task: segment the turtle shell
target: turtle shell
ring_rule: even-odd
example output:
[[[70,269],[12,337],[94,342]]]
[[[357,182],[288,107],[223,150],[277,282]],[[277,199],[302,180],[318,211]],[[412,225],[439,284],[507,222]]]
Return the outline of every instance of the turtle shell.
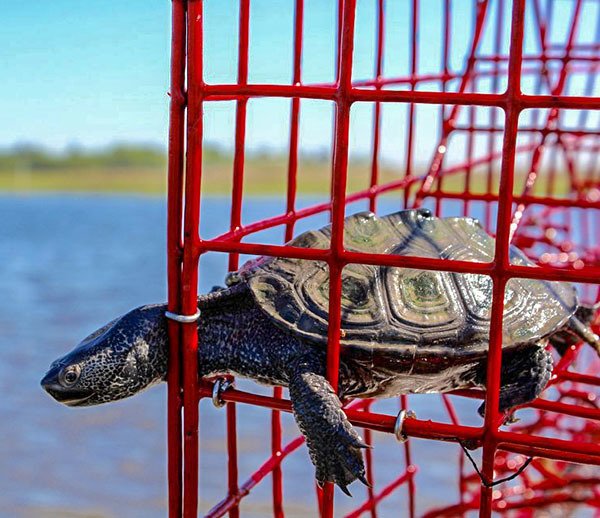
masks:
[[[447,359],[482,355],[488,348],[493,282],[487,275],[358,264],[347,264],[342,273],[341,350],[390,353],[410,358],[440,355]],[[424,209],[402,211],[382,217],[369,213],[360,213],[347,217],[344,224],[344,247],[352,251],[484,262],[493,261],[495,242],[473,218],[436,218]],[[261,257],[245,264],[236,274],[236,280],[247,282],[257,303],[276,324],[314,342],[323,344],[327,343],[329,298],[329,271],[326,263],[304,259]],[[575,289],[568,283],[515,278],[508,281],[504,299],[503,348],[510,348],[539,341],[562,327],[578,307]],[[306,232],[289,242],[292,247],[329,248],[331,230],[328,226],[319,230]],[[513,264],[534,265],[519,249],[510,247],[510,259]]]

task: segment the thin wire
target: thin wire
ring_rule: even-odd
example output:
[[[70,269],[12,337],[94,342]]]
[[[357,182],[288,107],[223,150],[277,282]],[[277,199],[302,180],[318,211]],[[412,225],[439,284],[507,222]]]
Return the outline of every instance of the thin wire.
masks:
[[[490,488],[505,482],[512,480],[521,474],[527,467],[532,461],[534,457],[529,457],[524,463],[516,472],[509,476],[492,482],[488,482],[478,467],[475,461],[469,452],[462,439],[457,437],[456,439],[458,443],[459,443],[465,454],[470,461],[481,480],[481,482],[485,487]]]

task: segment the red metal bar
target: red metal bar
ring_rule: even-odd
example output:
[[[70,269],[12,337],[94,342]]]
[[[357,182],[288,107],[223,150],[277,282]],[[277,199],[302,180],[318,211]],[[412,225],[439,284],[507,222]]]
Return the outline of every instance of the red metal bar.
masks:
[[[235,144],[230,225],[230,231],[233,232],[241,226],[245,156],[246,118],[248,98],[237,99],[236,108]],[[228,458],[228,490],[230,496],[238,494],[237,428],[237,420],[235,404],[228,402],[226,410],[227,444]],[[237,82],[240,86],[248,83],[250,0],[240,0],[239,17],[238,71]],[[239,264],[239,254],[229,252],[229,271],[238,270]],[[229,518],[239,518],[239,508],[236,506],[229,508]]]
[[[341,314],[341,276],[343,263],[340,259],[343,248],[346,184],[347,176],[351,103],[348,94],[351,87],[354,37],[355,8],[355,0],[346,0],[343,7],[342,18],[339,69],[339,84],[336,97],[336,110],[334,150],[333,181],[332,195],[331,256],[329,262],[330,281],[329,294],[329,312],[327,362],[327,378],[336,393],[338,386],[340,343],[339,345]],[[333,484],[326,483],[323,491],[322,514],[324,518],[333,518]]]
[[[180,279],[182,255],[183,171],[184,129],[186,98],[185,87],[185,73],[186,3],[182,0],[174,0],[172,4],[171,63],[169,130],[168,167],[167,238],[168,306],[169,312],[180,313]],[[173,321],[169,321],[168,328],[170,345],[168,381],[168,401],[167,420],[169,517],[174,518],[180,517],[182,512],[182,463],[181,436],[182,430],[181,415],[182,403],[181,396],[180,327]]]
[[[245,158],[246,119],[248,98],[239,98],[236,103],[235,148],[233,170],[232,200],[230,226],[230,231],[236,231],[241,225],[241,216],[243,189]],[[238,84],[247,85],[248,75],[249,45],[249,30],[250,0],[240,0],[239,23],[238,67]],[[229,258],[229,271],[236,270],[238,266],[238,254],[232,253]]]
[[[297,177],[298,169],[299,135],[300,99],[294,96],[291,107],[288,173],[286,215],[294,215],[296,211]],[[302,80],[301,70],[302,58],[303,27],[304,11],[304,0],[296,0],[295,9],[294,44],[294,54],[293,85],[300,85]],[[295,220],[291,219],[286,223],[286,242],[292,239]]]
[[[181,309],[184,315],[193,315],[197,310],[198,257],[195,241],[199,226],[203,125],[202,109],[203,93],[203,51],[202,2],[193,1],[188,3],[187,31],[188,35],[187,74],[188,85],[187,126],[187,144],[185,194],[182,282],[181,287]],[[183,447],[184,455],[183,478],[183,517],[192,518],[197,515],[198,497],[198,423],[199,416],[197,391],[198,385],[198,338],[195,324],[182,324],[183,362]]]
[[[372,153],[371,158],[371,172],[369,185],[371,189],[378,185],[379,179],[379,165],[381,122],[381,104],[377,101],[374,106],[373,127]],[[385,25],[384,0],[378,0],[377,5],[376,51],[375,64],[375,80],[378,84],[383,72],[383,56]],[[375,193],[371,192],[369,199],[369,208],[372,212],[376,212],[376,203],[377,197]],[[375,87],[381,89],[380,84]]]
[[[562,415],[567,415],[600,421],[600,409],[596,408],[583,407],[578,405],[569,404],[556,401],[550,401],[542,399],[538,399],[531,403],[531,407],[543,410],[560,413]]]
[[[561,128],[557,126],[552,128],[540,127],[519,127],[519,134],[534,133],[547,133],[550,135],[556,135],[560,137],[573,137],[594,136],[598,136],[598,131],[593,130],[579,129]],[[480,126],[473,124],[467,125],[457,125],[453,128],[455,132],[467,132],[471,133],[475,132],[502,133],[504,129],[497,126]],[[536,144],[531,144],[527,146],[520,146],[525,148],[528,150],[534,149]],[[583,111],[580,113],[589,113],[589,111]],[[492,156],[491,152],[488,156]]]
[[[368,501],[373,503],[372,504],[369,509],[371,518],[377,518],[377,503],[373,500],[375,500],[374,486],[375,482],[374,471],[374,462],[372,449],[370,448],[365,451],[365,455],[366,475],[367,479],[371,485],[367,489]],[[366,428],[364,431],[364,439],[366,444],[372,447],[373,443],[372,433],[370,429]]]
[[[300,102],[299,98],[293,98],[291,108],[290,133],[288,170],[286,214],[294,214],[296,201],[298,158],[299,132],[299,118]],[[294,18],[294,47],[293,84],[301,84],[301,77],[304,6],[303,0],[296,0]],[[273,515],[277,518],[283,518],[284,514],[283,507],[283,480],[280,462],[272,468],[273,490]],[[271,446],[272,456],[282,458],[282,432],[280,412],[275,409],[272,413],[271,423],[272,437]],[[287,242],[293,238],[294,220],[286,222],[285,241]],[[274,399],[282,399],[282,391],[281,387],[275,387],[273,394]]]
[[[262,481],[268,474],[272,473],[277,466],[280,466],[284,459],[302,445],[305,441],[304,437],[301,435],[291,441],[277,453],[272,455],[253,473],[247,481],[242,484],[236,494],[230,495],[214,506],[205,516],[205,518],[217,518],[229,512],[234,508],[239,506],[239,504],[244,497],[248,496],[252,489]],[[274,397],[271,401],[278,401],[279,408],[285,409],[291,413],[291,405],[281,401],[281,398]],[[366,400],[358,403],[354,402],[347,408],[363,409],[367,404]],[[225,400],[235,401],[235,392],[228,391]],[[212,391],[206,393],[207,387],[202,387],[200,393],[210,394]],[[239,399],[239,401],[248,402],[243,399]],[[237,394],[245,394],[241,392]]]
[[[443,32],[444,34],[442,42],[442,60],[441,65],[444,76],[449,76],[449,70],[450,36],[450,0],[444,0],[443,7]],[[445,122],[446,105],[441,105],[439,109],[440,133],[440,137],[443,135]],[[442,203],[441,199],[436,199],[435,211],[437,216],[442,213]],[[470,176],[470,169],[467,168],[465,180],[467,186],[469,184]],[[447,80],[442,80],[441,86],[444,93],[447,91]],[[443,177],[439,177],[437,189],[441,191],[442,185]],[[468,161],[472,161],[472,153],[467,152]],[[469,107],[470,113],[474,113],[474,107]],[[466,212],[468,203],[465,201],[464,210]],[[474,10],[474,17],[476,23],[476,10]]]
[[[590,201],[583,199],[576,200],[564,198],[544,197],[529,195],[518,195],[513,197],[514,201],[524,208],[530,205],[542,205],[546,207],[584,208],[587,209],[600,209],[600,202],[596,201]],[[464,193],[449,192],[436,190],[432,192],[428,193],[427,197],[464,200]],[[476,200],[489,202],[498,201],[498,194],[481,194],[471,193],[469,197],[470,201]]]
[[[359,263],[431,270],[441,270],[462,273],[479,273],[491,275],[495,273],[494,263],[475,263],[466,261],[408,256],[385,255],[344,251],[339,254],[339,259],[346,264],[353,263]],[[281,256],[285,251],[286,257],[326,261],[330,260],[331,254],[325,249],[310,249],[261,244],[206,241],[202,245],[203,250],[227,252],[233,251],[243,253],[270,256]],[[600,267],[585,267],[581,269],[561,268],[546,265],[533,267],[510,265],[505,268],[507,278],[512,277],[579,282],[596,283],[600,272]]]
[[[532,190],[538,175],[538,170],[540,166],[545,143],[548,133],[543,132],[539,143],[532,155],[531,164],[528,170],[528,175],[527,180],[523,189],[523,195],[528,195]],[[582,0],[576,0],[576,6],[574,11],[565,52],[565,57],[569,56],[578,25],[579,13],[581,12]],[[552,95],[560,95],[562,92],[566,83],[567,75],[567,66],[568,60],[564,60],[562,64],[557,82],[552,91]],[[519,203],[513,215],[510,227],[511,231],[509,238],[511,241],[513,235],[517,231],[525,206]],[[544,127],[554,128],[558,121],[559,111],[556,107],[550,110]],[[575,172],[570,168],[571,176]]]
[[[416,490],[415,481],[413,476],[409,476],[407,481],[408,489],[408,494],[409,518],[415,518],[416,498]],[[409,441],[405,441],[404,445],[404,451],[406,467],[406,473],[412,475],[416,472],[416,466],[413,465],[412,460],[411,448]],[[405,394],[400,397],[400,405],[402,410],[408,410],[408,398]]]
[[[259,484],[267,475],[274,473],[276,468],[280,466],[284,458],[300,447],[304,442],[304,436],[298,436],[287,444],[284,448],[280,448],[278,452],[265,461],[251,476],[248,480],[241,485],[237,493],[230,495],[216,505],[206,513],[205,518],[219,518],[234,509],[238,507],[243,498],[247,496],[255,486]],[[283,512],[282,510],[277,511],[274,508],[274,512]]]
[[[518,502],[504,502],[501,508],[502,510],[523,509],[530,510],[537,507],[545,507],[554,504],[566,503],[567,504],[571,503],[572,504],[587,502],[587,499],[579,497],[566,493],[554,495],[553,497],[546,497],[526,498]]]
[[[577,459],[583,462],[600,465],[600,446],[589,443],[579,443],[566,440],[495,430],[494,435],[498,445],[504,450],[517,451],[521,452],[526,450],[528,455],[545,457],[567,461]],[[459,439],[466,441],[481,441],[489,431],[488,427],[480,428],[413,419],[405,420],[404,430],[408,436],[445,441],[455,442]],[[360,407],[368,403],[360,400],[359,405],[350,405],[345,410],[351,422],[356,426],[368,428],[375,431],[393,433],[396,417],[383,414],[362,411]],[[281,411],[291,412],[291,403],[286,400],[249,393],[235,389],[228,389],[222,396],[223,400],[262,406],[268,408],[275,408]],[[212,397],[212,386],[207,384],[201,386],[199,390],[199,397]]]
[[[403,429],[409,436],[455,442],[459,438],[464,440],[477,442],[481,439],[482,429],[470,426],[461,425],[457,427],[446,423],[441,423],[416,419],[407,419]],[[354,425],[380,432],[393,433],[396,417],[372,412],[365,412],[360,408],[367,402],[359,400],[357,405],[346,405],[345,411],[349,419]],[[287,400],[277,399],[272,397],[245,392],[237,389],[229,389],[222,394],[222,399],[227,402],[231,401],[259,406],[291,413],[291,403]],[[198,394],[201,398],[212,397],[212,385],[204,383],[200,386]]]
[[[411,102],[427,104],[439,104],[444,103],[458,105],[494,106],[505,107],[507,99],[504,94],[444,92],[381,90],[353,87],[348,91],[348,101],[353,102]],[[246,85],[222,84],[222,85],[205,85],[205,100],[230,100],[234,98],[257,97],[265,96],[272,97],[297,97],[311,99],[336,100],[337,89],[333,86],[290,85],[274,84],[250,84]],[[516,94],[512,100],[519,101],[522,109],[533,108],[598,109],[600,102],[600,97],[536,95]]]
[[[418,19],[419,7],[418,0],[412,0],[410,35],[410,90],[412,93],[415,89],[415,79],[417,67],[417,48],[418,26]],[[411,178],[413,171],[413,157],[415,124],[415,104],[409,101],[408,110],[406,149],[406,162],[404,172],[405,178]],[[408,185],[404,192],[404,207],[408,207],[410,192],[410,185]]]
[[[455,121],[459,115],[461,104],[455,104],[450,110],[449,114],[445,119],[441,127],[441,135],[431,160],[428,172],[417,193],[415,199],[415,205],[420,206],[425,195],[431,191],[435,181],[439,179],[448,146],[448,140]],[[483,27],[488,7],[488,0],[478,0],[475,2],[476,12],[474,27],[474,32],[469,55],[466,61],[466,67],[464,72],[461,77],[458,94],[463,94],[472,80],[472,75],[475,64],[475,56],[483,31]],[[439,211],[440,206],[438,202],[436,205]],[[451,96],[447,92],[441,94]]]
[[[511,24],[511,39],[507,95],[509,102],[506,111],[505,128],[499,192],[497,233],[495,247],[495,262],[496,266],[493,277],[494,281],[490,328],[490,338],[488,360],[485,425],[482,460],[482,474],[489,480],[493,480],[495,451],[497,446],[495,434],[499,417],[498,396],[500,389],[500,377],[504,296],[506,281],[505,272],[510,263],[508,249],[510,228],[509,219],[511,215],[517,133],[520,109],[512,99],[520,92],[521,71],[523,47],[524,18],[525,8],[523,0],[514,0]],[[491,517],[493,492],[490,488],[482,485],[481,492],[480,517]]]
[[[464,504],[464,496],[466,492],[466,485],[464,479],[464,470],[465,456],[462,451],[459,458],[458,475],[458,486],[460,502],[462,504]],[[456,426],[459,424],[459,420],[455,410],[447,394],[442,394],[441,398],[449,416],[452,424]]]
[[[584,462],[590,464],[600,464],[600,445],[589,443],[584,443],[547,437],[530,436],[497,430],[495,434],[497,440],[497,444],[502,446],[502,448],[532,456],[541,456],[571,462]]]
[[[238,488],[238,473],[237,450],[237,415],[235,403],[227,403],[226,408],[227,451],[228,465],[228,495],[238,495],[240,491]],[[239,517],[239,507],[235,505],[229,509],[229,517],[234,518]]]
[[[549,42],[554,1],[548,0],[544,11],[537,0],[532,1],[534,26],[539,30],[540,51],[523,55],[524,0],[513,1],[510,54],[502,50],[504,1],[497,1],[495,24],[485,20],[489,1],[474,1],[474,32],[461,74],[448,70],[453,33],[450,0],[440,5],[443,18],[441,70],[420,74],[417,59],[419,47],[428,44],[418,39],[420,1],[412,0],[409,43],[410,76],[387,78],[383,70],[385,21],[384,0],[378,0],[374,78],[351,82],[356,0],[338,0],[336,79],[333,84],[302,84],[303,0],[295,0],[293,77],[291,84],[248,84],[250,1],[240,0],[238,78],[234,85],[204,85],[202,77],[202,1],[174,0],[169,161],[169,308],[185,314],[195,311],[199,254],[209,251],[230,253],[229,269],[237,269],[239,253],[295,257],[328,262],[331,275],[327,375],[333,387],[338,388],[341,273],[346,264],[357,263],[491,275],[494,281],[485,421],[482,428],[462,426],[449,398],[443,398],[451,424],[411,419],[404,424],[408,436],[455,442],[460,438],[483,447],[483,471],[485,478],[511,473],[514,454],[541,456],[552,462],[576,461],[600,465],[600,450],[590,438],[597,428],[600,414],[586,391],[600,384],[593,371],[570,372],[583,348],[573,348],[557,363],[551,384],[558,395],[556,402],[541,398],[529,405],[540,416],[534,427],[527,424],[499,431],[498,399],[504,286],[511,277],[595,283],[600,279],[600,256],[592,211],[600,209],[595,157],[583,173],[577,155],[582,153],[599,154],[598,133],[587,127],[587,110],[600,110],[600,97],[594,97],[594,78],[600,66],[600,57],[585,52],[598,52],[600,44],[580,44],[575,35],[584,0],[573,0],[572,22],[564,44]],[[348,252],[343,249],[343,218],[347,204],[364,199],[374,211],[381,194],[402,192],[407,206],[412,186],[420,188],[416,203],[428,197],[435,201],[437,213],[444,215],[447,201],[462,200],[462,214],[469,215],[478,201],[486,205],[485,227],[491,228],[492,208],[498,206],[495,261],[483,263]],[[281,399],[281,388],[274,389],[273,398],[230,389],[223,395],[227,403],[228,495],[209,512],[209,516],[238,515],[240,502],[268,473],[273,475],[273,515],[283,517],[282,460],[303,441],[300,437],[282,449],[280,411],[291,411],[290,402]],[[193,326],[170,324],[171,353],[169,377],[169,516],[195,516],[198,499],[198,399],[210,395],[210,385],[197,383],[197,338]],[[291,98],[286,213],[246,225],[241,222],[247,102],[261,96]],[[236,131],[230,232],[206,241],[198,233],[202,155],[202,105],[205,100],[236,100]],[[329,100],[336,104],[331,201],[296,209],[301,98]],[[564,489],[569,482],[562,471],[539,468],[540,480],[525,471],[516,484],[493,491],[481,487],[481,496],[474,488],[475,472],[465,472],[461,454],[459,475],[460,503],[438,512],[463,512],[478,508],[482,517],[509,509],[566,501],[566,492],[549,495],[548,487]],[[271,456],[238,488],[237,472],[237,428],[234,401],[271,408]],[[374,102],[373,135],[369,188],[346,196],[350,110],[354,102]],[[404,177],[380,185],[381,111],[384,102],[409,103]],[[241,242],[248,235],[284,224],[286,242],[293,238],[295,221],[329,210],[332,222],[331,249],[320,250]],[[415,104],[440,105],[441,137],[426,174],[415,174],[413,158],[420,137],[415,124]],[[376,517],[378,503],[405,482],[409,491],[408,514],[414,517],[416,489],[409,442],[405,444],[406,468],[386,488],[368,490],[369,499],[348,516],[369,512]],[[542,145],[565,156],[571,196],[556,197],[556,180],[561,172],[554,164],[546,192],[533,194],[536,179],[542,175]],[[371,412],[368,401],[346,408],[352,424],[364,427],[369,441],[373,431],[392,433],[396,417]],[[512,265],[508,262],[509,223],[515,202],[522,217],[513,222],[513,232],[526,253],[542,265],[535,268]],[[467,132],[467,146],[458,163],[441,166],[453,131]],[[513,195],[516,154],[530,159],[533,172],[520,195]],[[185,98],[185,44],[186,39],[188,93],[185,210],[182,193]],[[333,517],[333,487],[329,484],[318,495],[321,515]],[[518,129],[519,114],[526,109],[551,111],[542,123],[534,115],[532,125]],[[565,127],[558,114],[561,109],[580,109],[577,127]],[[486,29],[494,32],[494,49],[489,56],[476,51]],[[570,96],[570,75],[586,74],[584,95]],[[472,193],[474,173],[487,167],[487,190],[482,193]],[[502,172],[499,193],[495,194],[492,183],[492,162],[502,157]],[[465,174],[461,192],[447,192],[445,176]],[[539,76],[532,95],[520,92],[520,77]],[[483,156],[476,151],[476,133],[487,134],[487,152]],[[482,124],[476,115],[486,106],[491,108],[489,124]],[[468,123],[455,124],[462,106],[468,106]],[[516,146],[517,131],[531,136],[531,141]],[[495,107],[505,111],[505,129],[498,124]],[[481,390],[456,391],[466,397],[483,397]],[[493,149],[499,133],[504,132],[502,153]],[[507,92],[499,92],[500,77],[508,74]],[[369,451],[366,466],[372,480],[375,466]],[[441,91],[427,91],[424,82],[438,82]],[[531,488],[536,496],[525,498],[516,488]],[[180,419],[180,383],[183,383],[183,428]],[[585,300],[595,300],[590,287],[583,289]],[[591,506],[600,501],[598,492],[585,502]],[[394,85],[410,85],[410,90],[390,90]],[[579,237],[572,233],[577,221],[582,226]],[[449,82],[458,80],[455,92],[448,92]],[[181,337],[183,350],[181,361],[176,344]],[[571,439],[553,439],[553,430]],[[575,484],[589,479],[572,475]],[[182,478],[181,438],[184,452]]]
[[[524,55],[522,59],[523,63],[530,62],[537,63],[541,61],[555,61],[559,62],[570,61],[584,61],[598,62],[600,59],[598,56],[592,56],[584,54],[577,54],[573,52],[569,52],[569,56],[565,56],[562,52],[565,47],[561,48],[561,52],[554,55],[547,52],[551,51],[546,46],[546,52],[542,52],[541,54],[534,54]],[[502,63],[509,60],[509,56],[495,55],[486,56],[484,55],[477,55],[477,61],[482,62]],[[580,50],[576,45],[572,45],[571,48],[576,50]],[[536,4],[533,1],[534,9]]]
[[[341,68],[341,54],[344,6],[345,0],[338,0],[337,5],[336,36],[335,44],[334,79],[333,87],[335,92],[333,100],[337,98],[339,87]],[[337,132],[337,105],[335,106],[336,110],[333,115],[333,128],[332,143],[333,147],[332,152],[332,170],[330,188],[330,196],[333,201],[334,194],[334,182],[335,178],[333,169],[335,168],[334,160],[335,158],[335,143]],[[322,513],[323,498],[323,493],[319,487],[318,489],[320,512]],[[330,213],[330,220],[332,216],[332,213]]]
[[[384,77],[379,80],[371,79],[358,80],[353,82],[353,87],[380,87],[389,86],[410,85],[413,81],[415,84],[428,83],[439,81],[447,82],[462,78],[462,74],[449,72],[448,74],[442,73],[437,73],[421,74],[414,78],[410,76]],[[506,59],[491,63],[499,68],[485,69],[474,69],[472,72],[472,78],[487,78],[506,73],[505,64]],[[600,58],[597,58],[598,62],[592,62],[582,65],[576,63],[572,63],[569,68],[572,73],[594,73],[600,66]],[[522,76],[539,76],[539,67],[530,65],[522,67]],[[328,87],[328,84],[312,84],[309,86],[318,87]],[[492,87],[491,91],[494,92],[496,91]],[[480,58],[475,58],[479,62]]]
[[[560,375],[563,380],[566,380],[581,383],[597,386],[600,386],[600,378],[597,376],[583,374],[574,372],[564,371]]]
[[[463,216],[468,216],[470,213],[470,202],[472,199],[471,180],[472,172],[472,164],[474,160],[474,152],[475,136],[473,132],[469,132],[467,138],[467,147],[466,151],[467,157],[467,162],[466,164],[462,198],[463,202]],[[470,106],[468,108],[469,125],[474,125],[475,111],[474,107]],[[440,176],[438,188],[436,189],[435,194],[440,193],[443,189],[441,180],[445,175]],[[490,138],[493,143],[494,134],[490,132]],[[473,80],[474,87],[477,83],[475,77]],[[493,146],[489,151],[491,156],[493,152]],[[442,197],[436,196],[436,201]],[[441,214],[441,205],[438,212]]]
[[[345,518],[358,518],[365,512],[374,510],[378,502],[380,502],[390,495],[399,487],[414,477],[414,470],[406,473],[389,484],[378,494],[370,498],[356,510],[346,515]]]

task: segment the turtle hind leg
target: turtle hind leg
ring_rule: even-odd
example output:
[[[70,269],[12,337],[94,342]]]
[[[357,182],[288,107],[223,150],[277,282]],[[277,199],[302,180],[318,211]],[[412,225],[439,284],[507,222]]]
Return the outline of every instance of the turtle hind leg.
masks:
[[[600,356],[600,337],[594,333],[590,327],[575,317],[572,317],[569,322],[569,327],[579,338],[587,343],[595,349],[596,353]]]
[[[593,305],[583,305],[579,306],[575,313],[570,319],[565,326],[549,337],[549,342],[559,353],[563,357],[569,348],[581,341],[586,342],[595,349],[596,353],[600,356],[600,339],[592,330],[590,325],[594,320],[596,314],[600,309],[600,301]]]
[[[313,350],[309,353],[295,359],[288,367],[290,398],[297,423],[306,440],[312,462],[315,466],[317,482],[322,485],[326,482],[336,483],[346,494],[350,495],[347,486],[357,478],[366,484],[365,470],[361,450],[367,447],[348,421],[338,397],[324,375],[325,365],[325,357],[317,351]]]
[[[522,350],[503,357],[501,372],[501,384],[499,400],[499,411],[508,413],[514,407],[525,404],[536,399],[546,386],[552,374],[553,363],[551,354],[543,347],[537,345],[527,350]],[[477,410],[482,417],[485,411],[485,402]],[[480,380],[485,383],[486,372],[484,371]]]

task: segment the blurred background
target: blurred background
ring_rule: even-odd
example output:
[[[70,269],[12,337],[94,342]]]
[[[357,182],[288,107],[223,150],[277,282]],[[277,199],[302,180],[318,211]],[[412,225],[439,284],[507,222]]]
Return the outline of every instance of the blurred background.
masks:
[[[4,76],[0,86],[0,190],[17,192],[48,191],[163,193],[168,113],[170,3],[158,1],[117,3],[110,0],[87,3],[60,0],[50,3],[39,0],[21,4],[4,3],[0,50]],[[384,77],[408,77],[413,64],[421,77],[432,76],[431,81],[419,80],[416,90],[441,90],[439,75],[442,58],[442,0],[422,0],[419,5],[418,45],[414,61],[410,51],[411,1],[387,1],[382,71]],[[289,99],[253,99],[248,103],[247,163],[248,177],[244,190],[251,194],[277,194],[285,189],[285,169],[289,136]],[[253,0],[251,8],[249,82],[289,84],[292,80],[294,1]],[[304,100],[300,121],[300,154],[304,167],[299,188],[302,193],[321,193],[327,189],[334,106],[326,101]],[[205,34],[204,78],[210,83],[235,83],[237,77],[238,1],[204,1]],[[304,10],[303,83],[328,84],[335,79],[335,26],[337,18],[337,1],[306,0]],[[205,103],[205,185],[208,193],[228,194],[235,119],[235,102]],[[405,169],[408,104],[392,103],[382,105],[381,155],[383,180],[401,176]],[[448,55],[446,91],[458,91],[473,36],[475,4],[470,1],[452,2],[450,25],[452,37]],[[376,57],[376,0],[358,0],[353,77],[356,82],[373,77]],[[358,103],[352,109],[350,190],[361,183],[372,146],[373,103]],[[413,166],[420,171],[428,166],[440,127],[438,106],[416,105]],[[542,2],[542,8],[552,3],[552,24],[546,36],[549,42],[565,43],[573,13],[573,1]],[[598,4],[585,0],[577,24],[576,44],[591,47],[597,36]],[[466,91],[501,92],[506,88],[506,73],[501,71],[495,81],[490,72],[492,64],[482,59],[478,85],[468,84]],[[589,75],[573,67],[564,90],[569,95],[595,95],[599,87],[595,81],[591,92],[585,91]],[[494,23],[499,2],[491,2],[477,55],[491,54],[496,43],[490,25]],[[540,46],[531,3],[527,11],[524,55],[536,55]],[[467,136],[455,134],[443,163],[449,167],[462,157]],[[529,93],[538,87],[541,72],[537,63],[524,68],[522,90]],[[502,36],[499,52],[508,55],[510,2],[504,2]],[[581,114],[579,110],[565,110],[561,114],[562,124],[575,126]],[[526,125],[545,110],[526,110],[520,124]],[[557,77],[560,67],[551,59],[546,70],[552,80]],[[598,114],[590,110],[586,127],[597,128]],[[487,118],[495,109],[482,108],[477,114],[477,124]],[[476,133],[476,147],[484,143],[488,135]],[[400,84],[393,87],[409,90],[410,84]]]
[[[27,2],[2,2],[0,113],[0,307],[0,516],[133,517],[166,515],[166,396],[164,386],[117,404],[87,409],[70,409],[58,405],[42,392],[38,384],[50,363],[99,326],[137,305],[166,300],[165,237],[166,150],[169,100],[170,2],[153,0],[113,1],[34,0]],[[246,174],[243,220],[254,221],[283,212],[286,179],[290,100],[257,99],[249,102]],[[213,236],[227,231],[236,109],[233,101],[205,104],[202,235]],[[250,34],[250,82],[291,83],[293,66],[293,1],[252,0]],[[329,199],[333,105],[325,101],[302,101],[300,135],[299,207]],[[205,0],[205,70],[208,83],[236,82],[238,1]],[[305,0],[303,79],[305,83],[329,83],[334,81],[336,0]],[[432,467],[421,473],[419,510],[458,499],[455,465],[445,460],[458,458],[455,446],[415,440],[415,457]],[[224,415],[203,401],[201,466],[201,509],[206,510],[224,496]],[[387,1],[384,75],[407,76],[413,63],[409,51],[411,7],[409,1]],[[382,107],[381,183],[403,176],[408,105],[393,104]],[[348,191],[367,188],[374,105],[366,103],[353,107]],[[314,511],[312,469],[304,447],[286,459],[285,486],[288,516],[305,516]],[[420,74],[440,72],[441,26],[440,0],[422,0],[417,67]],[[264,460],[270,450],[263,432],[269,421],[269,412],[240,406],[238,412],[245,429],[241,449],[240,481]],[[453,42],[449,56],[449,70],[456,76],[445,83],[447,90],[456,92],[473,34],[473,1],[453,1],[451,22]],[[354,79],[372,78],[375,53],[376,1],[358,0]],[[413,168],[418,172],[428,167],[440,128],[439,106],[418,105]],[[374,453],[381,470],[381,483],[393,479],[403,454],[390,437],[381,435]],[[222,282],[227,267],[225,255],[207,254],[202,258],[201,293]],[[263,516],[270,511],[270,484],[265,480],[244,503],[244,516]],[[585,2],[578,29],[582,43],[595,41],[600,2]],[[449,420],[436,396],[417,396],[410,403],[422,419]],[[557,0],[551,39],[565,41],[573,3]],[[477,402],[461,399],[456,402],[462,423],[478,425]],[[444,163],[449,167],[463,156],[464,136],[457,135]],[[572,75],[568,89],[572,96],[584,93],[587,75]],[[501,74],[497,83],[478,81],[478,92],[504,91],[506,77]],[[538,44],[528,11],[525,52],[535,52]],[[395,503],[407,497],[404,489],[381,507],[384,516],[395,516]],[[383,214],[399,208],[398,198],[382,198],[379,209]],[[325,215],[297,224],[297,232],[326,223]],[[281,243],[281,231],[260,235],[261,242]],[[482,37],[481,53],[492,52],[492,31]],[[534,91],[535,71],[523,78],[523,91]],[[460,215],[460,203],[448,203],[445,215]],[[378,411],[394,413],[396,402],[381,402]],[[598,113],[590,113],[585,127],[598,128]],[[298,433],[292,419],[284,417],[288,436]],[[338,512],[357,506],[355,502],[339,499]],[[564,125],[579,119],[574,110],[564,114]],[[506,22],[501,52],[508,53],[508,26]],[[440,90],[439,83],[420,83],[417,88]],[[522,125],[534,124],[534,114],[524,114]],[[500,148],[502,133],[500,129],[492,146]],[[496,189],[498,160],[493,161]],[[354,488],[361,502],[364,488]],[[481,216],[483,209],[475,204],[472,210]]]

